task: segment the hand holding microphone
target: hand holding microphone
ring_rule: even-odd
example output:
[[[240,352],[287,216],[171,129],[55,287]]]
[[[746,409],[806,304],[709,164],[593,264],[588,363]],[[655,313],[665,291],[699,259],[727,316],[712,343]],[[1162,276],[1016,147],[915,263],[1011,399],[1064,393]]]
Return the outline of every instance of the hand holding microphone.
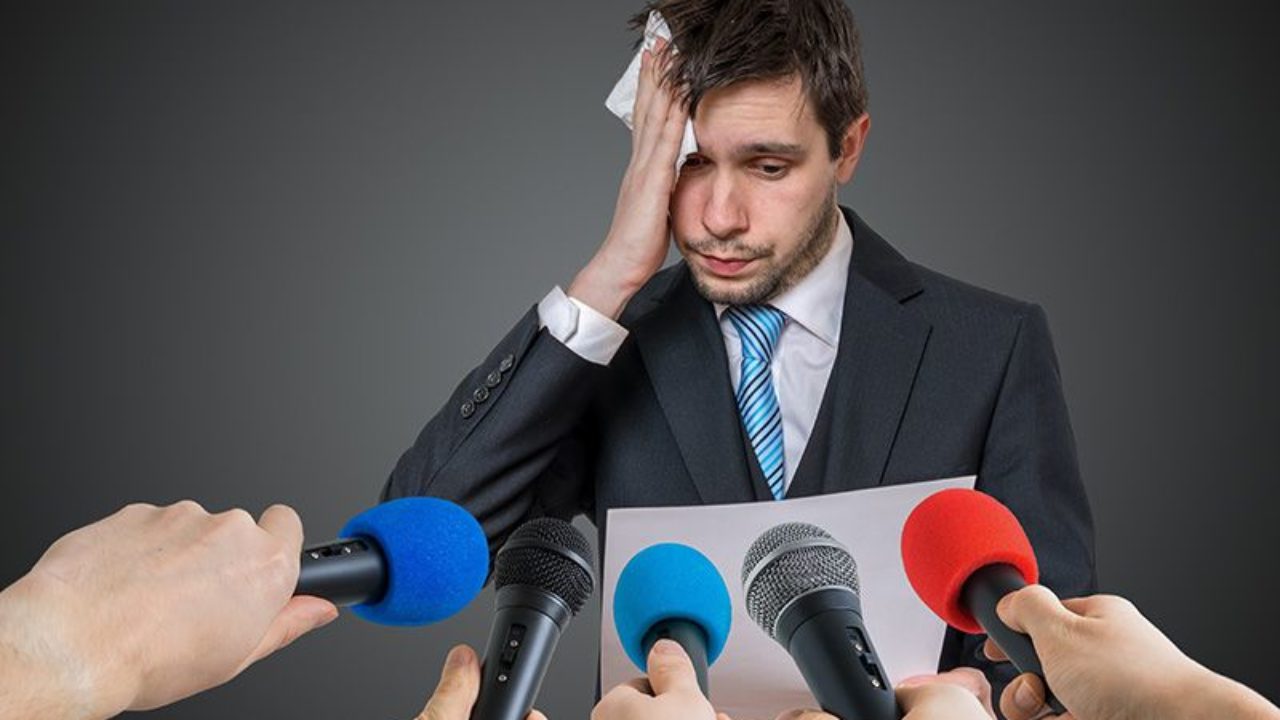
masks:
[[[709,697],[708,667],[717,659],[724,647],[731,627],[732,606],[727,587],[713,563],[694,548],[679,543],[663,543],[648,547],[635,555],[622,570],[615,589],[613,608],[615,626],[622,645],[628,656],[639,669],[645,670],[652,647],[660,639],[671,639],[679,644],[691,661],[702,694]]]
[[[670,639],[658,639],[647,654],[646,667],[647,677],[637,678],[614,688],[605,695],[593,710],[590,720],[730,720],[728,716],[715,711],[699,686],[693,662],[678,642]]]
[[[467,645],[458,645],[451,649],[446,658],[437,687],[421,712],[416,716],[415,720],[468,720],[479,694],[480,682],[480,664],[475,652]],[[524,720],[547,720],[546,716],[537,710],[532,710]]]
[[[1044,677],[1035,648],[1027,636],[1007,626],[996,614],[996,605],[1004,596],[1038,580],[1038,567],[1032,546],[1013,513],[993,498],[975,490],[951,489],[934,493],[919,504],[909,515],[902,530],[901,551],[908,580],[923,602],[951,627],[974,635],[985,631],[1021,671]],[[1044,701],[1056,712],[1065,712],[1058,700],[1049,693]]]
[[[929,496],[910,514],[903,529],[902,552],[908,579],[922,600],[948,624],[968,633],[987,631],[986,653],[993,659],[1010,659],[1023,674],[1004,691],[999,705],[1009,720],[1025,720],[1042,715],[1044,705],[1075,720],[1208,719],[1222,717],[1280,720],[1280,711],[1245,686],[1215,674],[1186,657],[1127,601],[1117,597],[1096,596],[1059,602],[1049,589],[1036,585],[1037,568],[1030,544],[1013,514],[995,499],[974,490],[950,489]]]
[[[1280,710],[1245,686],[1209,671],[1184,654],[1125,598],[1103,595],[1059,601],[1049,589],[1034,584],[1007,596],[998,604],[998,614],[1012,629],[1029,634],[1039,654],[1047,678],[1075,720],[1143,720],[1151,717],[1172,720],[1227,717],[1237,719],[1278,720]],[[1029,720],[1042,715],[1043,684],[1038,676],[1025,673],[1010,684],[1001,700],[1001,709],[1009,720]],[[989,642],[984,650],[992,660],[1008,659],[998,646]]]
[[[313,597],[292,597],[303,530],[296,512],[282,504],[271,507],[256,521],[242,509],[212,515],[190,500],[164,507],[134,503],[109,517],[65,535],[52,545],[27,575],[0,594],[0,717],[49,718],[106,718],[128,709],[153,709],[226,682],[252,664],[336,617],[338,611],[327,601]]]

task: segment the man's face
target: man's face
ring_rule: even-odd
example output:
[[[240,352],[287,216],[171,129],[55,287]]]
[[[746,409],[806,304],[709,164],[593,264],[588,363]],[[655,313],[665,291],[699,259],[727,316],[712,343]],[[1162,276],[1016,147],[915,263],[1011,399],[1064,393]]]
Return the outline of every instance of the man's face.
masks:
[[[794,285],[814,268],[831,246],[837,222],[836,187],[852,175],[852,164],[831,159],[825,131],[817,121],[798,76],[782,80],[746,81],[708,92],[700,102],[694,123],[699,149],[684,166],[671,200],[672,229],[677,247],[686,260],[700,293],[710,301],[728,304],[747,304],[766,301]]]

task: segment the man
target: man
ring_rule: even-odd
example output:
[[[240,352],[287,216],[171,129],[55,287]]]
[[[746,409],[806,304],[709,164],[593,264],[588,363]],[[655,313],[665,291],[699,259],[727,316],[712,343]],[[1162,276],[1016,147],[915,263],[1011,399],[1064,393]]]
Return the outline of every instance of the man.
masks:
[[[853,178],[869,129],[857,29],[840,0],[662,0],[653,5],[671,25],[676,54],[662,45],[644,54],[635,108],[631,159],[620,190],[612,226],[598,251],[563,294],[557,287],[521,320],[457,389],[399,461],[382,492],[385,499],[426,493],[459,501],[480,519],[495,549],[519,523],[533,515],[591,515],[603,537],[609,508],[766,501],[970,474],[1021,518],[1042,564],[1043,581],[1060,593],[1079,596],[1094,591],[1092,527],[1045,315],[1040,308],[965,285],[907,261],[851,210],[836,206],[837,188]],[[980,653],[980,639],[950,633],[939,665],[993,667]],[[683,126],[691,116],[699,145],[677,175],[676,162]],[[684,260],[662,271],[670,236]],[[992,676],[997,688],[1012,675]]]

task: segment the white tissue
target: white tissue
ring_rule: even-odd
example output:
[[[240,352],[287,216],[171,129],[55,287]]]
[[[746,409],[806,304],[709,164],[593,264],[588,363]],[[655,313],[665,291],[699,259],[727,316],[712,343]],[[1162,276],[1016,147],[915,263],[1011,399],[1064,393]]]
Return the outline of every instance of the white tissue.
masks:
[[[651,50],[659,37],[671,42],[671,32],[664,18],[656,11],[652,11],[647,20],[641,47],[622,76],[615,85],[605,102],[606,107],[624,123],[629,129],[633,127],[633,114],[636,98],[642,54],[644,50]],[[675,166],[678,175],[689,154],[697,151],[697,144],[692,123],[690,119],[686,124]]]

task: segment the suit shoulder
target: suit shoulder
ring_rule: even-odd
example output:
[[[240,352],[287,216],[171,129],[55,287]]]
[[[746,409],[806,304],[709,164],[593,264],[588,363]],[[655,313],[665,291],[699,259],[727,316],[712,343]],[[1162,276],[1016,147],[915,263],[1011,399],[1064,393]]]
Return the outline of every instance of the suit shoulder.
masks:
[[[1039,307],[1032,303],[995,292],[954,278],[915,263],[911,263],[921,282],[923,292],[910,302],[917,310],[938,320],[950,319],[957,321],[997,323],[1002,325],[1008,323],[1018,324],[1029,315],[1039,312]]]

